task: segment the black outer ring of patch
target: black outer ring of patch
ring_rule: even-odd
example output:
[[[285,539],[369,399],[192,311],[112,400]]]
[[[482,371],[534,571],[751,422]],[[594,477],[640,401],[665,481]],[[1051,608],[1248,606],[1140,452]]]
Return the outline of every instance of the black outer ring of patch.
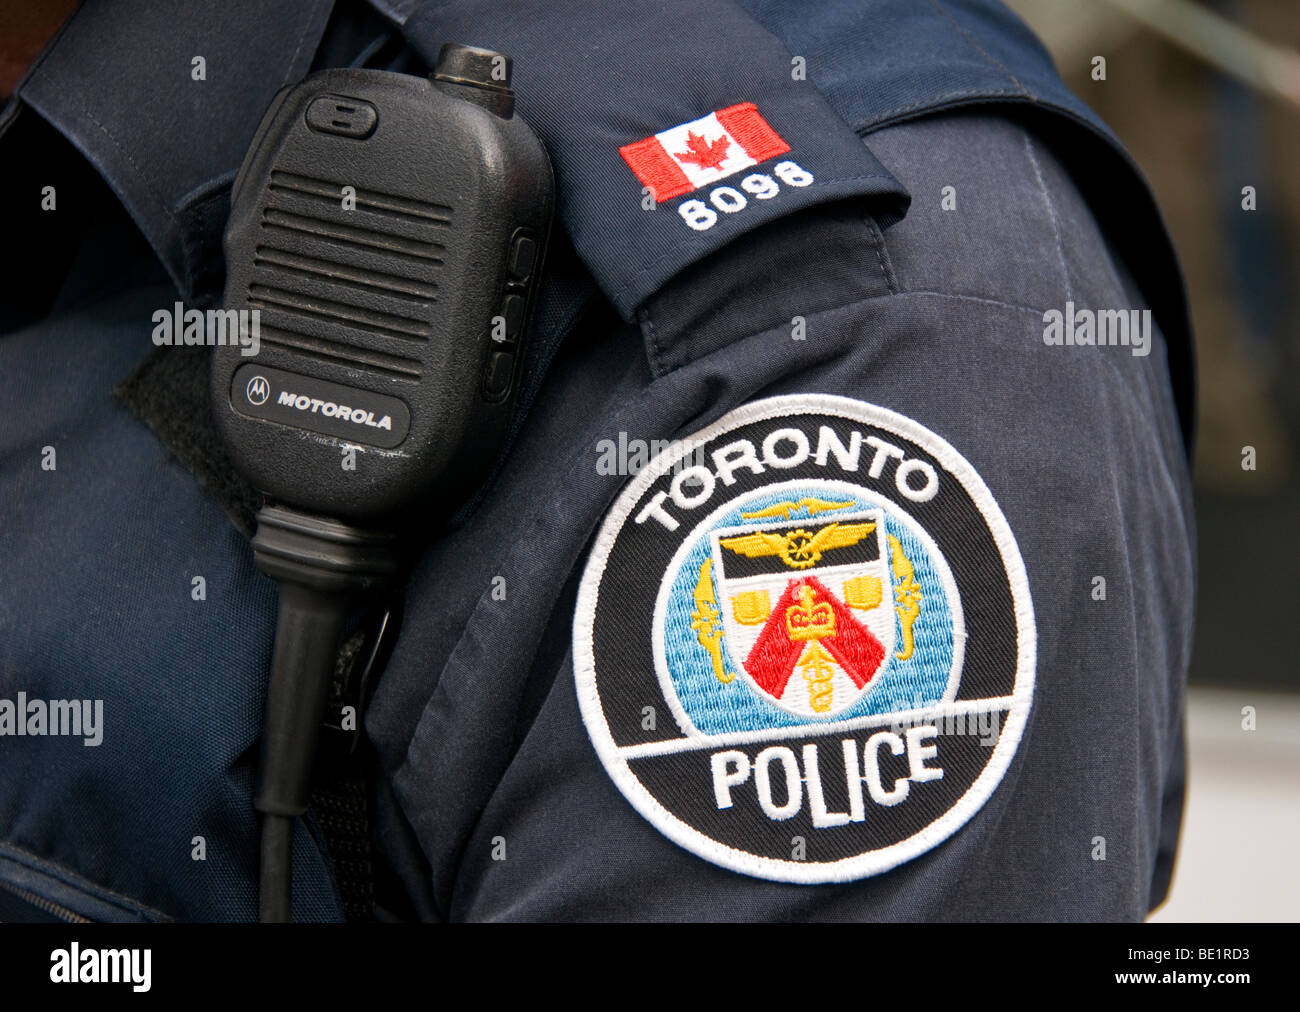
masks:
[[[599,704],[616,747],[687,739],[674,722],[657,676],[653,647],[653,617],[661,584],[680,545],[714,509],[739,496],[778,483],[823,479],[847,482],[878,495],[928,533],[947,562],[957,588],[968,635],[956,701],[1012,696],[1016,687],[1018,656],[1016,615],[1011,586],[1001,552],[982,511],[960,479],[924,447],[891,429],[813,409],[757,419],[720,432],[703,444],[704,453],[745,438],[757,448],[774,429],[799,428],[808,436],[812,453],[796,467],[755,474],[743,467],[734,470],[735,484],[718,482],[712,497],[694,510],[682,510],[669,500],[664,505],[681,525],[672,532],[653,519],[639,525],[633,520],[659,491],[667,492],[676,474],[672,470],[654,479],[631,508],[610,549],[600,580],[591,636]],[[993,756],[994,748],[980,742],[978,733],[943,734],[945,776],[940,780],[913,784],[908,801],[884,812],[868,800],[869,819],[842,827],[814,828],[806,803],[793,818],[774,822],[752,807],[718,811],[712,795],[709,761],[713,748],[627,760],[628,768],[648,793],[674,817],[719,845],[759,858],[790,862],[793,839],[804,838],[808,864],[836,862],[887,848],[923,832],[965,797]],[[804,743],[817,743],[828,809],[844,811],[848,802],[839,750],[841,738],[856,736],[859,742],[878,728],[826,735],[811,725],[790,728],[788,735],[744,747],[752,753],[767,745],[784,744],[800,756]],[[867,473],[875,449],[864,441],[869,434],[902,449],[907,459],[929,462],[939,476],[940,491],[926,503],[901,496],[893,480],[898,460],[890,459],[877,479]],[[832,453],[823,467],[815,462],[815,449],[820,426],[829,426],[845,447],[856,430],[864,439],[857,472],[842,471]],[[907,776],[906,758],[879,751],[882,780]],[[643,708],[650,705],[664,717],[653,731],[642,728]],[[1007,709],[999,712],[999,734],[1006,724]]]

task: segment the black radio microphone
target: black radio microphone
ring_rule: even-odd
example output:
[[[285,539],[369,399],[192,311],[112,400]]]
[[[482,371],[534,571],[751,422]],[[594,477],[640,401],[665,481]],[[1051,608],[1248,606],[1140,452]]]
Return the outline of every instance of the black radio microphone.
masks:
[[[526,336],[555,200],[550,164],[540,140],[515,113],[508,56],[450,43],[442,47],[432,79],[354,69],[324,71],[278,93],[265,115],[234,184],[227,234],[225,308],[249,312],[245,343],[213,350],[211,392],[217,425],[236,468],[266,497],[253,542],[258,568],[278,581],[279,607],[255,807],[263,814],[260,913],[263,921],[287,921],[290,911],[289,852],[293,821],[307,810],[312,766],[341,629],[356,596],[391,584],[400,572],[398,537],[416,521],[445,515],[484,479],[506,437],[517,393]]]

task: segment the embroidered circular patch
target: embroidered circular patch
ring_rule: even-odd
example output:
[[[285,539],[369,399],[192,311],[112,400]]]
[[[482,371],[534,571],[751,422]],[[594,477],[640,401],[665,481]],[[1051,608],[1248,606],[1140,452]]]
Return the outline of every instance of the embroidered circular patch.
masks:
[[[1035,629],[1025,568],[1009,526],[982,479],[953,447],[918,423],[881,407],[837,396],[799,395],[753,401],[687,440],[669,445],[629,483],[602,524],[581,583],[574,626],[574,665],[582,716],[600,759],[629,803],[670,839],[709,861],[748,875],[800,884],[851,880],[886,871],[935,847],[971,818],[998,785],[1017,748],[1031,705],[1035,664]]]

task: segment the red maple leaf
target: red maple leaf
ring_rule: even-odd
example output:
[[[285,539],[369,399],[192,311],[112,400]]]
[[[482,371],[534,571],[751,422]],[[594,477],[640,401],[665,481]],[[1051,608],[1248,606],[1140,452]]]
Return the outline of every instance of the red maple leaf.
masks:
[[[711,142],[693,132],[688,132],[687,143],[688,151],[674,153],[674,157],[683,162],[691,162],[703,169],[719,169],[726,157],[731,141],[724,135]]]

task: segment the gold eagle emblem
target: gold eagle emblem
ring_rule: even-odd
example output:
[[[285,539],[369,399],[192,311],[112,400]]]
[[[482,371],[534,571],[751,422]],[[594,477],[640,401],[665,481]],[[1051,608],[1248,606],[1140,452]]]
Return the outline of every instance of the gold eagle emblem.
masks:
[[[760,531],[749,534],[720,540],[720,544],[732,552],[752,558],[779,556],[786,565],[794,569],[806,569],[816,564],[827,550],[853,546],[875,530],[875,523],[841,524],[837,522],[828,525],[815,533],[799,528],[782,534]]]

